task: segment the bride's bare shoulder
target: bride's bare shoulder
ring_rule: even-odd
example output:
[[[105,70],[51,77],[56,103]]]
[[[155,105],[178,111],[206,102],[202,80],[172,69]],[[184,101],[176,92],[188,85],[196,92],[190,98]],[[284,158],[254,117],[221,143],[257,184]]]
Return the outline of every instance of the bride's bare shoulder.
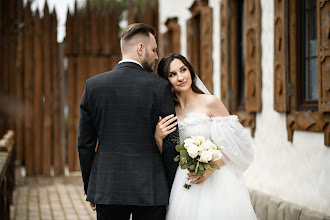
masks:
[[[215,95],[211,95],[203,94],[204,103],[207,108],[210,115],[210,116],[215,117],[222,116],[220,117],[228,116],[230,115],[226,108],[219,98],[218,99]]]

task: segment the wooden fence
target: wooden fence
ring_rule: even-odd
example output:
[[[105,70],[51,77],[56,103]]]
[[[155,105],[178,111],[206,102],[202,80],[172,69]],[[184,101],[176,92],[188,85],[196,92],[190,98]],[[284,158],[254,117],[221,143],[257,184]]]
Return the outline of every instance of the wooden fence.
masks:
[[[37,10],[35,14],[32,14],[29,1],[24,8],[22,0],[13,0],[11,1],[1,1],[0,20],[0,32],[1,36],[0,53],[0,77],[1,123],[0,128],[1,132],[9,128],[15,130],[17,135],[17,159],[21,161],[25,164],[27,174],[43,174],[50,175],[52,166],[55,174],[62,174],[64,171],[64,160],[63,147],[60,143],[61,137],[61,130],[60,123],[62,119],[59,90],[60,92],[58,64],[57,21],[56,12],[50,13],[46,3],[42,19]]]

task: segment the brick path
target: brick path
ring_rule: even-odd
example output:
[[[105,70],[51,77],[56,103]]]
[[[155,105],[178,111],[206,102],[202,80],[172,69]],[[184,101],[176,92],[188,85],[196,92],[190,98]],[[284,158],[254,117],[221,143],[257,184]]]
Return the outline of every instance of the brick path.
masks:
[[[75,176],[49,177],[35,177],[17,178],[17,185],[14,194],[14,203],[11,207],[11,220],[79,220],[92,220],[96,219],[96,212],[93,212],[86,201],[83,191],[81,176],[77,175]]]

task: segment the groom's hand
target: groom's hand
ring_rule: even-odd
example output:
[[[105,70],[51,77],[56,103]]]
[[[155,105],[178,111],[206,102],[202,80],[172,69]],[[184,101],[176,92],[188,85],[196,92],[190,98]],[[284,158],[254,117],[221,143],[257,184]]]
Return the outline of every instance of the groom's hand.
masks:
[[[90,202],[90,206],[94,212],[96,209],[96,204],[92,202]]]

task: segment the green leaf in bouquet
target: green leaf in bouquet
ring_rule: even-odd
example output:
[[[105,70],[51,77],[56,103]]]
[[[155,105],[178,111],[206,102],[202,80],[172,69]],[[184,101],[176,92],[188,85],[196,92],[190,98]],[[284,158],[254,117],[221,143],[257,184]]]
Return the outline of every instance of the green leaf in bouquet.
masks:
[[[204,166],[203,163],[200,163],[199,165],[199,169],[202,170],[204,170]]]
[[[189,156],[188,152],[184,149],[185,150],[180,150],[180,156],[183,157],[188,157]]]
[[[176,151],[179,152],[182,150],[185,150],[183,143],[182,145],[176,145]]]
[[[183,187],[187,189],[188,189],[192,186],[185,183]]]
[[[191,166],[190,164],[189,169],[194,170],[195,170],[195,166],[197,165],[194,164],[192,165]]]
[[[202,178],[204,173],[206,172],[203,170],[198,170],[197,175]]]
[[[178,162],[180,159],[180,155],[177,155],[174,159],[175,162]]]
[[[206,170],[210,168],[211,167],[209,163],[205,164],[204,165],[204,169]]]
[[[216,164],[212,163],[210,164],[211,168],[219,170],[221,168]]]
[[[184,164],[180,167],[183,169],[187,169],[189,166],[186,164]]]
[[[200,162],[198,160],[195,168],[195,173],[197,173],[199,166]]]
[[[187,157],[183,157],[182,160],[184,162],[188,161],[187,160]]]

